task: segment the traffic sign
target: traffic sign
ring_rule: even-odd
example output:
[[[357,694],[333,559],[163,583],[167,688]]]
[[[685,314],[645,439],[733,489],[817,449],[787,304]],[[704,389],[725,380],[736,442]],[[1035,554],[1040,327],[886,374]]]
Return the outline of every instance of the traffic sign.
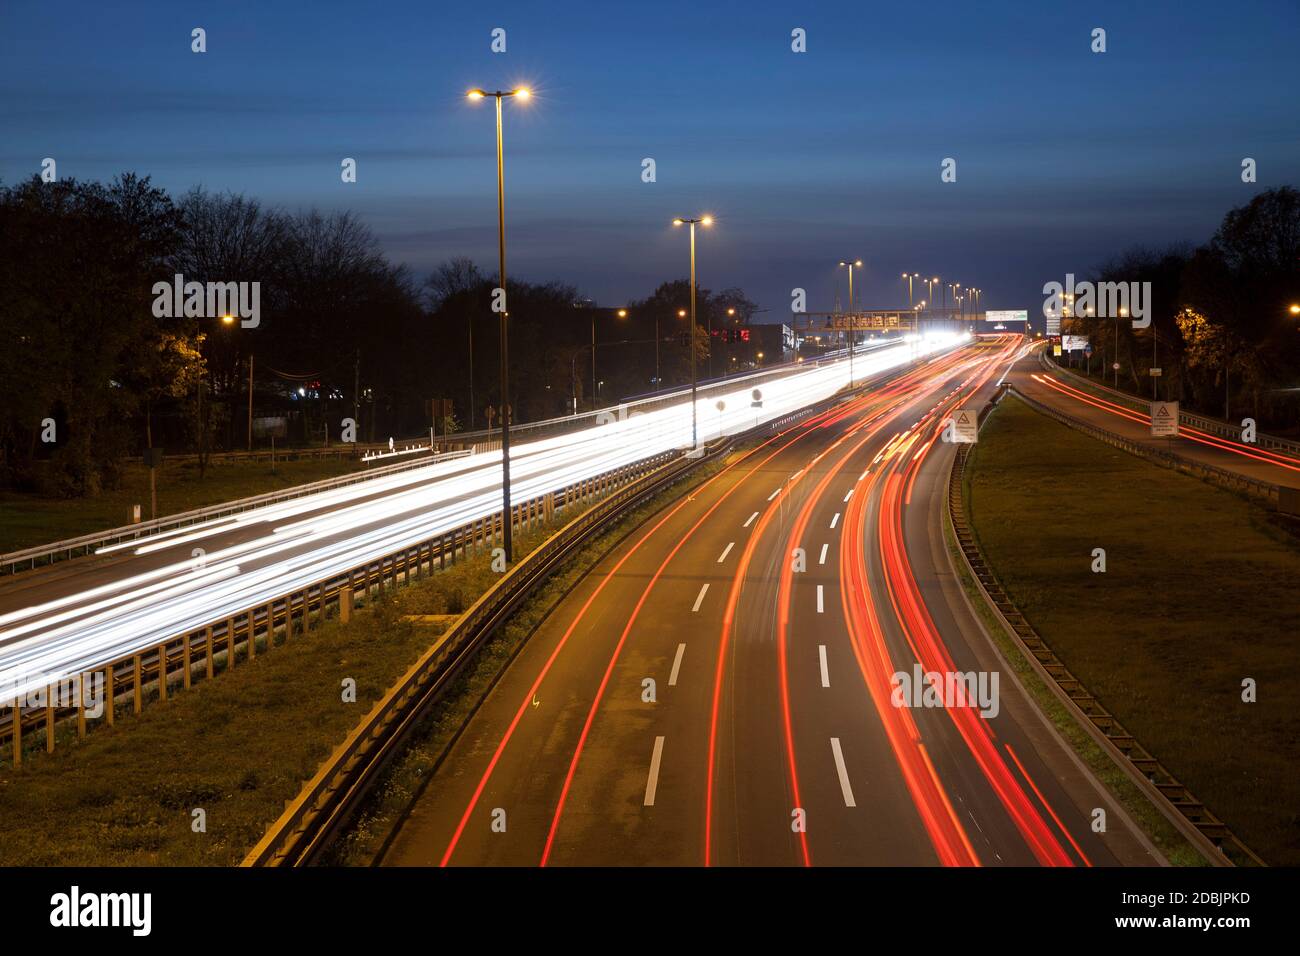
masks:
[[[1149,369],[1149,375],[1153,377],[1160,377],[1162,374],[1162,367],[1153,367]]]
[[[976,443],[978,439],[978,412],[972,409],[961,408],[954,412],[952,420],[953,441],[959,443]]]
[[[1151,433],[1153,437],[1176,437],[1179,433],[1179,402],[1152,402],[1151,407]]]

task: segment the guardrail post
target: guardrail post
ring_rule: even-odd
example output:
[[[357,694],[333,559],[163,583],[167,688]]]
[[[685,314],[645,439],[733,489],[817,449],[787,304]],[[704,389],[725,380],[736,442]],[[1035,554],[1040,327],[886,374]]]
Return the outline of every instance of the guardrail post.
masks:
[[[211,679],[214,675],[214,651],[213,647],[214,641],[214,629],[212,625],[208,625],[205,630],[206,642],[205,652],[206,660],[206,678]]]
[[[340,623],[346,624],[351,620],[353,605],[353,593],[350,580],[340,589],[339,596],[339,617]]]
[[[183,643],[183,689],[187,690],[191,689],[192,684],[191,671],[192,660],[191,639],[191,635],[187,633],[182,637]]]
[[[226,620],[227,653],[228,657],[227,669],[233,668],[235,661],[235,632],[234,617],[232,616]]]
[[[141,655],[135,654],[133,660],[134,690],[133,694],[134,700],[134,713],[139,714],[142,707],[142,660]]]
[[[79,738],[84,738],[86,734],[86,716],[85,712],[86,672],[80,672],[76,679],[77,707],[77,733]]]
[[[53,753],[55,742],[55,685],[47,685],[46,714],[46,753]]]
[[[158,672],[159,700],[165,702],[167,699],[167,645],[165,641],[158,646]]]
[[[13,702],[12,731],[13,755],[13,763],[16,768],[21,765],[22,751],[22,709],[21,700],[16,697]]]
[[[112,727],[115,721],[114,700],[114,681],[115,677],[114,670],[114,665],[110,663],[105,668],[105,714],[107,725]]]

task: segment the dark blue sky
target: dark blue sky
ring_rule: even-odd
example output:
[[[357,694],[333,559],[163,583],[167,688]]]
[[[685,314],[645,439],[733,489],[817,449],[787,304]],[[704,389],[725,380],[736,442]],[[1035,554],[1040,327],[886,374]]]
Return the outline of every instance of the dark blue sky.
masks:
[[[644,296],[660,281],[686,273],[686,236],[668,226],[671,216],[709,210],[719,221],[699,242],[700,282],[711,288],[740,285],[776,319],[788,313],[790,288],[806,287],[812,309],[829,309],[845,280],[834,264],[849,254],[865,259],[858,300],[871,307],[894,307],[907,296],[898,273],[917,270],[985,288],[986,307],[1041,309],[1043,282],[1086,271],[1126,245],[1207,239],[1226,210],[1270,186],[1300,181],[1296,86],[1300,24],[1296,0],[922,3],[445,3],[410,0],[359,2],[3,2],[0,6],[0,180],[12,184],[54,156],[62,177],[99,178],[134,169],[178,194],[195,184],[246,193],[274,206],[354,209],[375,231],[390,255],[418,273],[457,253],[495,270],[494,137],[491,104],[468,105],[463,90],[526,83],[538,94],[528,106],[506,105],[507,207],[511,275],[532,280],[565,279],[604,305]],[[344,156],[358,159],[359,182],[342,184],[338,165]],[[190,29],[207,29],[208,53],[190,53]],[[1258,160],[1258,185],[1240,182],[1240,161]],[[492,28],[506,28],[508,53],[489,52]],[[1093,27],[1107,29],[1107,53],[1089,52]],[[942,158],[957,159],[957,183],[940,182]],[[808,53],[791,53],[790,31],[807,30]],[[657,183],[641,183],[642,157],[657,160]]]

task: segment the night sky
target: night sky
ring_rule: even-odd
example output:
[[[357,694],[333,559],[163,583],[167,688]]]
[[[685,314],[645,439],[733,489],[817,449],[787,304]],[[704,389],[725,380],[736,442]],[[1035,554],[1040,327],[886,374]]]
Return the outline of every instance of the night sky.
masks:
[[[1297,92],[1300,6],[1293,2],[760,3],[625,3],[247,2],[34,3],[0,2],[0,181],[13,184],[54,156],[61,177],[101,179],[133,169],[178,195],[194,185],[246,193],[271,206],[353,209],[376,232],[388,254],[420,276],[442,259],[465,254],[495,272],[496,208],[492,105],[467,103],[464,90],[528,84],[537,93],[529,105],[506,103],[508,270],[515,278],[568,281],[604,306],[646,296],[661,280],[686,275],[687,236],[668,224],[674,215],[714,214],[717,224],[699,238],[700,283],[714,289],[740,285],[775,321],[788,315],[791,287],[807,288],[810,309],[830,309],[845,281],[838,259],[861,256],[860,305],[891,308],[907,300],[902,271],[918,271],[985,288],[985,307],[1041,309],[1043,282],[1086,272],[1128,245],[1207,240],[1226,210],[1269,187],[1300,182]],[[1247,155],[1258,160],[1259,183],[1242,184],[1239,164]],[[358,183],[339,181],[344,156],[358,160]],[[208,53],[191,53],[190,30],[207,30]],[[1107,29],[1107,53],[1090,52],[1092,28]],[[507,30],[507,53],[489,51],[492,28]],[[957,183],[939,181],[944,157],[957,159]],[[809,52],[792,53],[790,33],[805,28]],[[640,181],[644,157],[657,161],[657,183]]]

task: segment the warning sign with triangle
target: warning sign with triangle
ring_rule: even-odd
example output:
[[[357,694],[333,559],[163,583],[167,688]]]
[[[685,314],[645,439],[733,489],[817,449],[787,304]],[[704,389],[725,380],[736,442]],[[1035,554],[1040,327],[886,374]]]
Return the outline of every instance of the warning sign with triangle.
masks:
[[[960,408],[953,413],[953,441],[960,443],[975,443],[978,439],[978,413],[973,409]]]
[[[1179,419],[1178,402],[1152,402],[1151,407],[1151,433],[1153,437],[1176,437],[1179,433]]]

